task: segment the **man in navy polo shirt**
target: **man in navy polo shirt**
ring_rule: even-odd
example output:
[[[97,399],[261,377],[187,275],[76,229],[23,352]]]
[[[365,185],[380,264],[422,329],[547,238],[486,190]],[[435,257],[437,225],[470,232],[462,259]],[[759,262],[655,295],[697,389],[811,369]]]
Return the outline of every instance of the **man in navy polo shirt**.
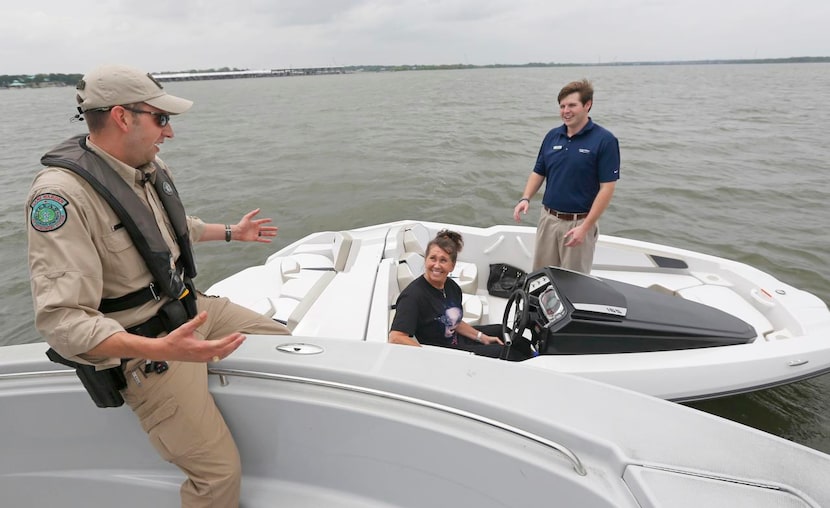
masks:
[[[514,219],[520,223],[520,214],[527,214],[530,200],[546,182],[537,230],[533,270],[546,266],[557,266],[590,274],[598,232],[598,220],[611,201],[616,182],[619,178],[620,162],[619,142],[612,133],[592,121],[589,115],[593,100],[593,88],[589,80],[570,82],[562,88],[558,96],[560,115],[564,123],[548,132],[543,141],[534,167],[527,181],[522,197],[514,208]]]

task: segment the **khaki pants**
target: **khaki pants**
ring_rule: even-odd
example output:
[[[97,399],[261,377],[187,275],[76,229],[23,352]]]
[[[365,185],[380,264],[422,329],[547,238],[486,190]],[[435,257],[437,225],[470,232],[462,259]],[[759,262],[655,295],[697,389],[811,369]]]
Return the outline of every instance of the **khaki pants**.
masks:
[[[206,363],[169,362],[169,369],[162,374],[143,374],[144,359],[133,359],[126,364],[127,387],[123,392],[124,399],[138,417],[153,446],[161,457],[179,467],[188,477],[180,489],[182,507],[234,508],[238,506],[241,480],[241,462],[235,442],[208,389]],[[197,303],[199,311],[208,311],[208,321],[195,332],[207,340],[220,338],[234,332],[275,335],[290,335],[290,331],[283,325],[222,298],[208,297],[199,293]]]
[[[585,220],[572,221],[560,219],[547,212],[544,207],[541,207],[541,215],[537,227],[536,240],[533,265],[534,271],[546,266],[555,266],[589,274],[593,263],[594,253],[599,232],[598,224],[586,235],[585,240],[580,246],[566,247],[565,234],[569,231],[580,224]]]

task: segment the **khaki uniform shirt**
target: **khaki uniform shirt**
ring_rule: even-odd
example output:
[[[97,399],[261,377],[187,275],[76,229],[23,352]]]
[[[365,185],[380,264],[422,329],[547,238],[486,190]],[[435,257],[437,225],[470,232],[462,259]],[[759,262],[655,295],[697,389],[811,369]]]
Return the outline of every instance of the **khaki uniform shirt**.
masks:
[[[26,202],[29,264],[35,315],[35,326],[52,348],[65,358],[106,368],[119,364],[121,358],[103,358],[84,354],[113,334],[139,324],[154,316],[167,298],[157,302],[152,300],[138,307],[105,315],[97,310],[102,298],[117,298],[149,286],[153,279],[149,269],[113,210],[88,182],[74,172],[61,168],[47,167],[36,175]],[[174,258],[178,258],[180,252],[172,227],[152,184],[141,185],[144,175],[148,173],[153,181],[156,167],[150,164],[137,169],[124,164],[87,140],[87,146],[106,161],[110,167],[128,183],[143,202],[151,209]],[[62,204],[64,214],[58,214],[54,229],[46,231],[36,229],[32,219],[33,204],[41,196]],[[196,217],[187,217],[191,243],[196,243],[204,231],[204,223]],[[166,169],[162,160],[156,159],[157,163]]]

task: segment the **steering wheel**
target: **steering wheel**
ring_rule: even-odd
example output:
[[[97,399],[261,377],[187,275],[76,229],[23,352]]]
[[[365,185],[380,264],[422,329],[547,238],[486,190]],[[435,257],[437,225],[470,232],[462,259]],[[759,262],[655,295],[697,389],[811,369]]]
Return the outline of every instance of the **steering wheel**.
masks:
[[[512,342],[519,338],[523,338],[523,335],[529,323],[528,294],[522,289],[517,289],[512,293],[507,302],[504,313],[502,323],[502,333],[505,338],[506,345],[512,344]]]

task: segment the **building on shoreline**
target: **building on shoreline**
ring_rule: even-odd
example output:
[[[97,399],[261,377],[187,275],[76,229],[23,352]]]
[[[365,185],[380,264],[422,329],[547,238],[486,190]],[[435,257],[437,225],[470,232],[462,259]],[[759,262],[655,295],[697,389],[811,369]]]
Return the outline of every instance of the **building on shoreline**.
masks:
[[[37,88],[50,88],[67,86],[66,83],[61,82],[43,81],[21,81],[16,79],[9,83],[0,83],[0,89],[14,89]]]
[[[205,80],[230,79],[270,77],[279,77],[334,74],[346,74],[346,69],[342,67],[322,67],[318,68],[267,69],[257,70],[220,71],[200,72],[156,73],[152,76],[159,81],[182,81]]]
[[[168,72],[152,73],[153,77],[159,81],[185,81],[208,80],[252,78],[344,74],[351,72],[344,67],[315,67],[308,68],[245,70],[198,71],[186,72]],[[73,86],[82,78],[82,74],[72,75],[55,75],[14,76],[0,76],[0,89],[46,88],[51,87]]]

